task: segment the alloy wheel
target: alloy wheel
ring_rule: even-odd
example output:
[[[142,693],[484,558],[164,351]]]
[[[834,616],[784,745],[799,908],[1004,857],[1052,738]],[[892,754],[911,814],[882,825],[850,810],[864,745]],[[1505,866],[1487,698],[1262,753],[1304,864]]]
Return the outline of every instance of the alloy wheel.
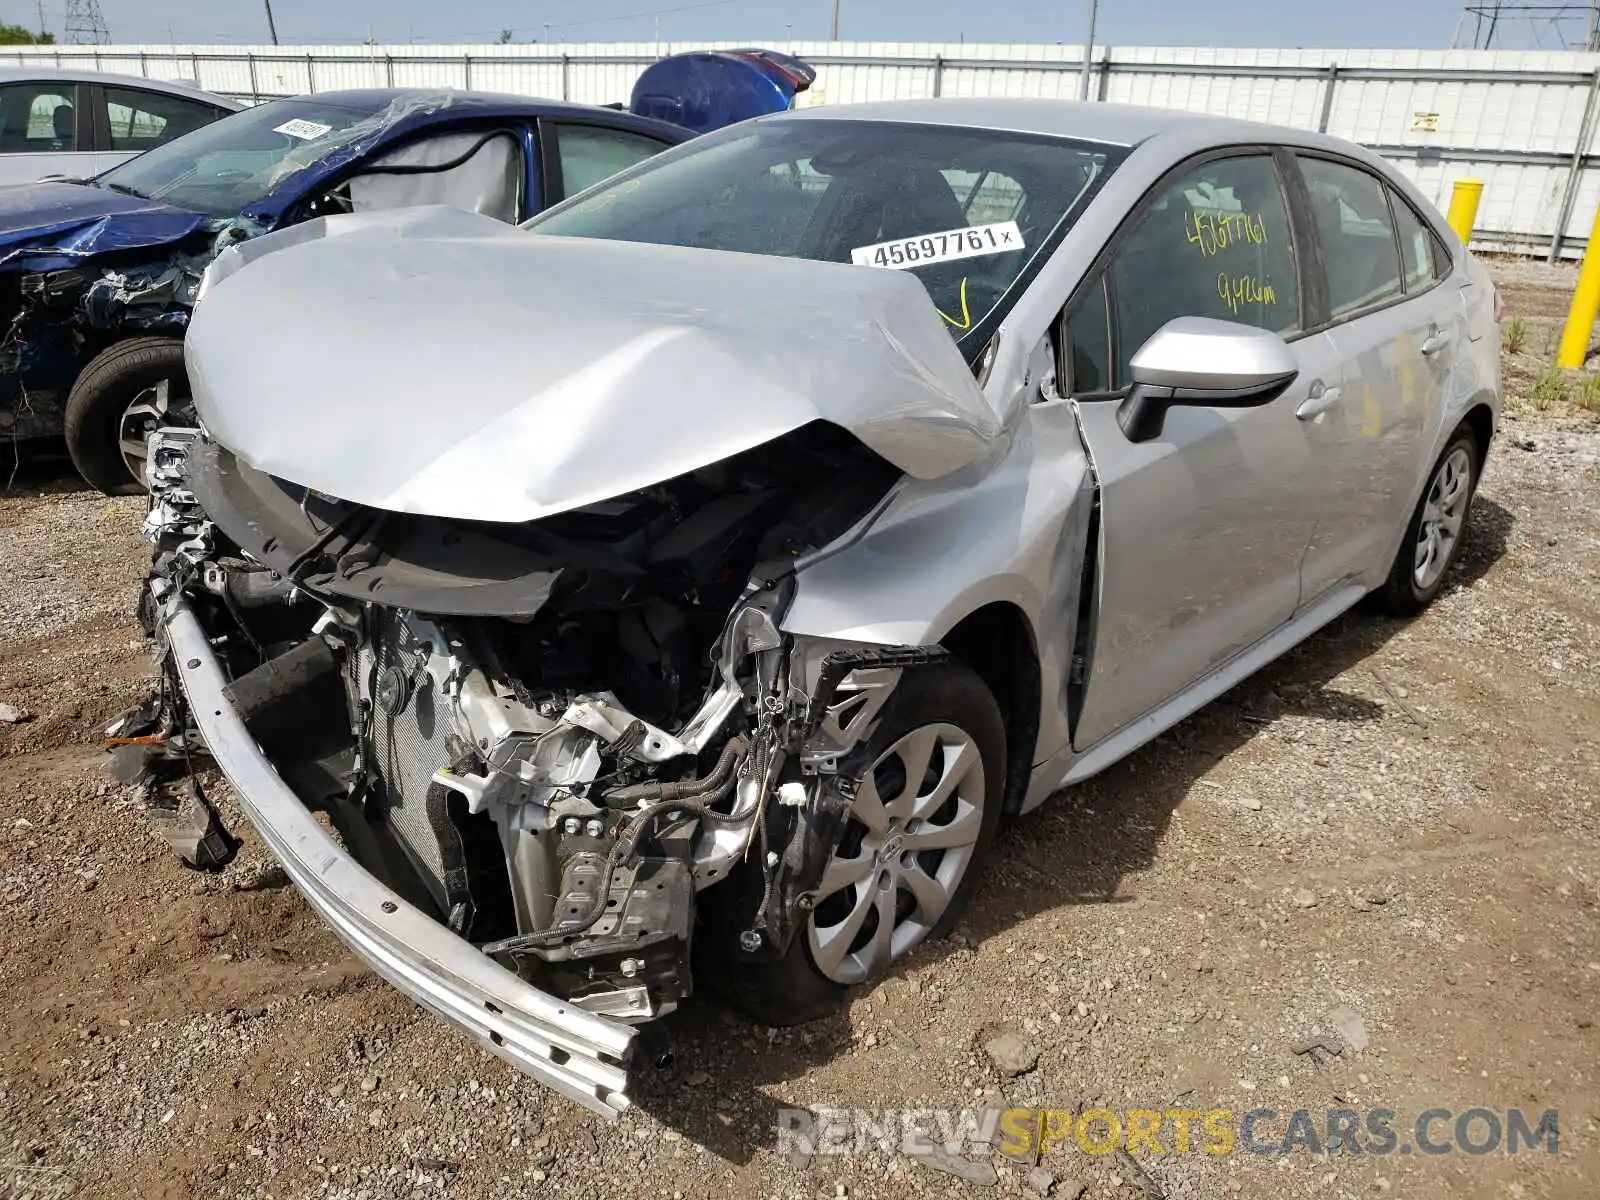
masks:
[[[1472,483],[1472,458],[1466,448],[1458,446],[1442,461],[1429,485],[1418,530],[1412,580],[1419,591],[1426,592],[1437,584],[1452,560],[1464,525]]]
[[[940,723],[917,727],[895,741],[860,779],[840,845],[826,866],[806,932],[816,969],[836,983],[857,984],[875,974],[923,940],[939,922],[968,870],[984,823],[985,783],[982,756],[973,737],[952,724]]]
[[[138,392],[123,412],[119,421],[118,436],[119,450],[131,476],[143,486],[145,465],[148,453],[147,435],[167,423],[171,380],[162,380],[154,385]]]

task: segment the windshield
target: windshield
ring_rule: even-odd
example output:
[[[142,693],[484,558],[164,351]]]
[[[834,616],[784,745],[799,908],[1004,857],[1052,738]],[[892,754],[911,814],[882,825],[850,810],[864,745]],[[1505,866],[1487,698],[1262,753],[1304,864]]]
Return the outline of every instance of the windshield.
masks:
[[[97,177],[96,185],[218,217],[230,217],[267,196],[280,181],[362,133],[363,124],[380,106],[333,104],[310,97],[273,102],[242,111],[149,151]]]
[[[540,233],[707,248],[908,270],[921,279],[954,336],[982,335],[1008,296],[1055,244],[1123,152],[1098,144],[1048,137],[930,125],[827,119],[748,122],[683,145],[607,181],[526,224]]]

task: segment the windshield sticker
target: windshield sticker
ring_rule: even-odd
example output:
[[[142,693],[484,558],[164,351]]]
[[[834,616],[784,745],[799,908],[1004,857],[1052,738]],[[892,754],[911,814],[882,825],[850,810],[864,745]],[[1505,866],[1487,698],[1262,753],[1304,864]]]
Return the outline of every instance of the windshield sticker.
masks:
[[[1015,220],[918,235],[851,249],[852,264],[895,269],[910,269],[926,265],[1021,250],[1025,246],[1018,226]]]
[[[322,136],[331,130],[332,126],[302,119],[295,118],[274,127],[273,131],[287,135],[301,140],[312,140]]]

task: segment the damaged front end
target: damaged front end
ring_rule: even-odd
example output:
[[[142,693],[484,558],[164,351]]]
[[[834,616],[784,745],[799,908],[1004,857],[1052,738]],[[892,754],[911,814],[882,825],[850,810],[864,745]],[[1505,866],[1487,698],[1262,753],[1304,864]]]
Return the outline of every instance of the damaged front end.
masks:
[[[763,445],[653,487],[532,521],[504,524],[388,511],[330,497],[263,472],[194,430],[163,430],[151,438],[147,535],[156,548],[144,613],[170,685],[159,724],[186,744],[203,744],[230,778],[242,807],[308,899],[362,958],[404,991],[528,1073],[600,1112],[622,1110],[635,1027],[669,1012],[691,993],[691,945],[710,928],[734,959],[769,959],[786,954],[809,909],[849,807],[853,758],[903,670],[939,653],[791,637],[780,627],[798,559],[846,539],[880,511],[901,473],[839,427],[819,420]]]

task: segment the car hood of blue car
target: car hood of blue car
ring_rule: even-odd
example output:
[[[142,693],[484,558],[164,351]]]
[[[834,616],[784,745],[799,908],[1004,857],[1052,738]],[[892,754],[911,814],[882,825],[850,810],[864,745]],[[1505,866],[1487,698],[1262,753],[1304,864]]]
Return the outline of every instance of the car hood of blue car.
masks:
[[[61,269],[102,253],[159,246],[180,240],[207,225],[213,218],[164,203],[89,185],[66,183],[43,183],[0,188],[0,268],[39,270]]]

